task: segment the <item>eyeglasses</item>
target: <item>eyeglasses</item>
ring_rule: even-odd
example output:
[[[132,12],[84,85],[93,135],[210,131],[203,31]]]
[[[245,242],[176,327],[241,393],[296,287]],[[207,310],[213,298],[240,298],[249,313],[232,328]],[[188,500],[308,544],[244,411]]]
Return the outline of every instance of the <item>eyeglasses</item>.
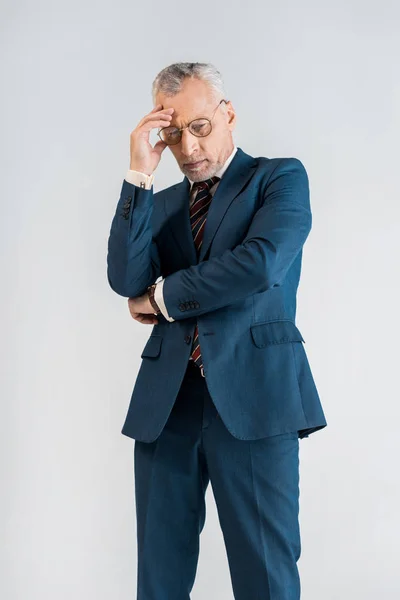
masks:
[[[216,111],[222,102],[230,102],[222,99],[216,108],[211,119],[205,118],[199,118],[192,121],[185,127],[179,128],[172,126],[168,126],[161,129],[157,134],[163,142],[169,145],[173,145],[179,143],[181,139],[183,130],[187,128],[194,135],[198,137],[204,137],[210,134],[212,130],[211,122],[215,115]]]

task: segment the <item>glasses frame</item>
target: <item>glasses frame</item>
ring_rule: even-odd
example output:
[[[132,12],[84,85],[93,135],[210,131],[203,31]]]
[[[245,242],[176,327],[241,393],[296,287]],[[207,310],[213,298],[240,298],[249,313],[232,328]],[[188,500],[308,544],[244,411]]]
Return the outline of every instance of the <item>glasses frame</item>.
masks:
[[[181,142],[182,136],[182,131],[190,127],[192,123],[198,120],[207,120],[210,124],[211,130],[205,135],[197,135],[191,131],[192,135],[202,138],[203,137],[207,137],[212,131],[212,121],[218,108],[223,101],[227,104],[229,100],[222,99],[217,106],[214,111],[211,119],[206,117],[198,117],[190,122],[186,126],[181,128],[175,127],[175,129],[179,132],[180,136],[179,140],[173,144],[169,144],[162,139],[160,134],[163,130],[174,126],[169,125],[160,129],[157,134],[161,141],[169,146],[175,145]]]

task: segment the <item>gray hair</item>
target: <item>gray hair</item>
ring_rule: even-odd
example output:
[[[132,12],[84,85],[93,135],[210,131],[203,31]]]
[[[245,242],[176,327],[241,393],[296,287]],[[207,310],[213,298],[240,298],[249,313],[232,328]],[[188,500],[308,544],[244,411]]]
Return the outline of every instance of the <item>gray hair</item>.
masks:
[[[174,63],[168,66],[158,73],[152,85],[152,96],[154,107],[156,103],[156,95],[160,92],[170,97],[179,93],[185,78],[195,78],[207,82],[215,97],[216,101],[226,99],[226,94],[221,74],[212,63],[200,63],[183,62],[179,63]],[[227,106],[223,103],[223,107]]]

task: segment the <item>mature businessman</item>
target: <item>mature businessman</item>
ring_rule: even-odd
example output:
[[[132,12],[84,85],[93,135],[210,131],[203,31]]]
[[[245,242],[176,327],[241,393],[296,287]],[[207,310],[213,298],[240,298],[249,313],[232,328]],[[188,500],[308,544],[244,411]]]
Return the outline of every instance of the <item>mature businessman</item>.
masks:
[[[142,359],[122,433],[135,440],[134,459],[138,557],[137,600],[188,600],[195,580],[199,550],[199,537],[205,522],[205,491],[211,481],[226,550],[235,600],[299,600],[300,582],[297,564],[301,549],[299,522],[299,440],[327,425],[304,347],[304,339],[295,323],[297,290],[300,276],[303,246],[312,227],[308,179],[304,165],[296,158],[253,157],[234,145],[232,134],[237,120],[232,102],[226,98],[220,73],[213,65],[202,63],[176,63],[162,70],[153,82],[153,108],[131,133],[131,160],[112,222],[108,244],[108,281],[113,291],[127,298],[132,318],[154,326],[141,355]],[[154,173],[168,145],[185,177],[182,181],[154,194],[153,185]],[[157,127],[160,140],[153,147],[149,144],[149,132]],[[261,104],[260,119],[269,118]]]

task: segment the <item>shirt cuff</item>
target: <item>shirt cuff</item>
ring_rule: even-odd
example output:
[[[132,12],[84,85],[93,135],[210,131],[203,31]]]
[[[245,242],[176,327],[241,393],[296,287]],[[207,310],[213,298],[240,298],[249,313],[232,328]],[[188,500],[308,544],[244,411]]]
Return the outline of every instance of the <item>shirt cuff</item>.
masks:
[[[157,304],[159,307],[161,312],[166,319],[171,322],[176,320],[169,316],[169,315],[166,308],[163,297],[163,285],[165,280],[163,278],[161,281],[157,283],[155,288],[154,299]]]
[[[153,182],[154,178],[154,174],[150,175],[134,170],[128,169],[128,170],[125,176],[125,179],[127,182],[137,186],[144,187],[139,184],[144,183],[145,185],[145,189],[151,189]]]

